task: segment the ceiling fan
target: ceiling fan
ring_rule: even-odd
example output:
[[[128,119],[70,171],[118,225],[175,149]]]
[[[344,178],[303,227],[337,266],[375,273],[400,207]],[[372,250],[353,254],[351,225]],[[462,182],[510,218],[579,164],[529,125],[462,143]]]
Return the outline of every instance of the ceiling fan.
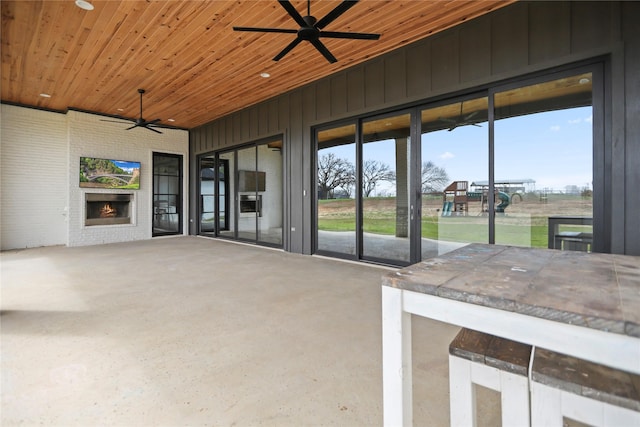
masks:
[[[244,27],[233,26],[233,31],[264,32],[283,33],[296,34],[296,38],[277,55],[272,59],[277,62],[281,59],[302,41],[308,41],[331,63],[337,62],[337,60],[320,40],[322,38],[361,39],[368,40],[379,40],[380,34],[326,31],[321,30],[332,22],[357,3],[359,0],[345,0],[326,15],[319,20],[312,16],[310,10],[310,0],[307,0],[307,15],[303,17],[293,6],[289,0],[279,0],[278,2],[288,13],[300,27],[298,30],[292,29],[268,28]]]
[[[448,131],[452,131],[456,128],[460,126],[473,125],[471,126],[481,127],[476,121],[470,120],[474,117],[479,113],[479,111],[475,111],[463,116],[462,112],[463,110],[463,104],[461,101],[460,106],[460,113],[458,117],[454,119],[443,117],[439,117],[438,120],[445,122],[450,124]]]
[[[154,128],[156,123],[157,123],[162,119],[156,119],[149,121],[145,120],[142,115],[142,96],[146,91],[143,89],[138,89],[138,93],[140,94],[140,114],[139,118],[135,119],[121,118],[135,124],[125,130],[129,130],[138,127],[142,127],[157,133],[163,134],[159,131]],[[106,120],[101,120],[106,122],[121,123],[128,123],[126,122],[120,121]]]

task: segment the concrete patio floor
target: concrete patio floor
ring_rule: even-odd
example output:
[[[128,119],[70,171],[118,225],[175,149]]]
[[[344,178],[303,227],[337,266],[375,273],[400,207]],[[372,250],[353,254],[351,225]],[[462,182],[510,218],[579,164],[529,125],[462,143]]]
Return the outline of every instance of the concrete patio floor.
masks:
[[[50,247],[4,252],[0,255],[1,281],[2,425],[117,426],[209,425],[214,426],[380,426],[382,422],[382,364],[380,278],[391,269],[196,237],[177,237],[86,247]],[[413,322],[414,420],[418,426],[446,426],[449,422],[447,345],[459,329],[416,317]],[[483,425],[499,425],[494,395],[487,395],[487,403],[478,405]]]

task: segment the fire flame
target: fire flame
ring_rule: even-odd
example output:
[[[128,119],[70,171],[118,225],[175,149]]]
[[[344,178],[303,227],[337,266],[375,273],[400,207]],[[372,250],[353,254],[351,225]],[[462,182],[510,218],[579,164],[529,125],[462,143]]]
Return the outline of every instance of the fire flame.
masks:
[[[110,203],[105,203],[105,204],[100,210],[100,217],[103,218],[108,218],[115,217],[117,214],[117,209],[113,208]]]

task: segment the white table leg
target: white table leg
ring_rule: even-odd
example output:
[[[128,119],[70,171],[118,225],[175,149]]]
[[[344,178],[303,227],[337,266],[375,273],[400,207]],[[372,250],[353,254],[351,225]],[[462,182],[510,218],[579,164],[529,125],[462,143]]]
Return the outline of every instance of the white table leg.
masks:
[[[383,367],[383,404],[384,426],[409,426],[413,425],[412,402],[411,320],[411,314],[403,312],[402,291],[398,289],[382,285]]]

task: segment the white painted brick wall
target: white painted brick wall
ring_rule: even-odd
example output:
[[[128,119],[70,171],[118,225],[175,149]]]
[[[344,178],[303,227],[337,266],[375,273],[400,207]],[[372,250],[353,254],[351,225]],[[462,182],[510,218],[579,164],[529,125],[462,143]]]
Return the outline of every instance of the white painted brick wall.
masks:
[[[128,125],[101,121],[101,116],[71,110],[65,115],[3,105],[2,114],[2,249],[59,244],[78,246],[148,239],[152,237],[152,152],[179,154],[183,156],[183,169],[186,175],[188,169],[188,131],[162,129],[163,134],[157,134],[144,129],[125,130]],[[79,188],[79,160],[81,156],[134,161],[141,162],[141,189],[127,191],[113,190],[113,192],[129,192],[134,194],[133,224],[105,226],[84,226],[85,192],[99,192],[104,190]],[[38,212],[39,219],[47,226],[31,233],[33,219],[23,217],[29,201],[43,197],[48,202]],[[33,168],[40,173],[45,163],[56,179],[47,184],[46,188],[35,186],[29,169],[24,170],[24,164],[32,164],[34,157],[37,161]],[[188,233],[188,179],[183,179],[184,233]],[[61,224],[51,224],[52,220],[56,215],[62,218]],[[16,206],[15,213],[7,212],[6,205]],[[5,162],[5,145],[11,148]],[[5,231],[9,232],[5,244]],[[55,232],[48,228],[55,225]],[[56,158],[52,163],[47,158]],[[39,236],[35,241],[32,235]],[[5,215],[8,221],[5,227]],[[42,149],[44,144],[48,151]]]
[[[0,238],[1,250],[65,244],[67,239],[67,221],[66,211],[68,192],[66,120],[63,114],[24,108],[2,104],[0,119]]]

